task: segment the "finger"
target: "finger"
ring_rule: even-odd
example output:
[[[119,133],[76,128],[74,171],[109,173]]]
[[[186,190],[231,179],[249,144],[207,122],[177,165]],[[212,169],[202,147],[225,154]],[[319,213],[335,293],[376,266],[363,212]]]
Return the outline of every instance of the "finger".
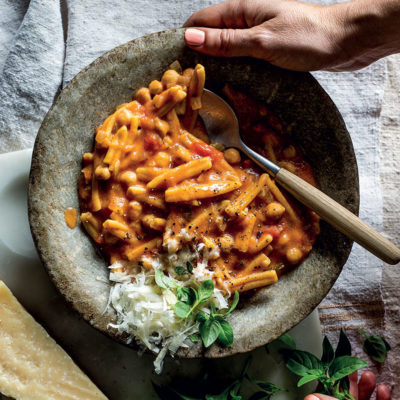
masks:
[[[194,26],[222,28],[246,28],[254,26],[274,17],[282,6],[281,1],[252,0],[252,2],[247,2],[235,0],[232,0],[211,6],[196,12],[184,23],[183,27],[190,27]]]
[[[240,8],[238,3],[233,1],[227,1],[222,3],[211,6],[196,12],[184,23],[184,27],[196,26],[217,27],[229,27],[234,28],[245,27],[243,17],[242,19],[242,14],[239,9]]]
[[[356,370],[355,372],[349,375],[350,389],[349,387],[350,392],[355,399],[358,399],[359,390],[358,389],[358,383],[357,385],[358,379],[358,373]]]
[[[312,394],[305,397],[304,400],[336,400],[336,399],[330,396],[325,395],[321,394]]]
[[[365,371],[361,376],[358,386],[359,394],[359,400],[369,400],[375,388],[376,384],[376,378],[374,373],[370,371]]]
[[[252,56],[256,50],[255,35],[255,31],[252,29],[220,29],[202,28],[196,29],[190,28],[185,31],[185,40],[187,45],[204,54],[223,57],[248,56]]]
[[[376,393],[377,393],[376,398],[376,400],[391,400],[391,395],[390,390],[386,385],[380,384],[382,385],[378,385]]]

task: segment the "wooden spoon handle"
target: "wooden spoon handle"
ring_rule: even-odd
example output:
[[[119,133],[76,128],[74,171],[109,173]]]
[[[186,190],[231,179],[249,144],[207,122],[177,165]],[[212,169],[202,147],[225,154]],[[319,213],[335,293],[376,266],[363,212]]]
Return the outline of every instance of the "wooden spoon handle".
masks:
[[[319,190],[283,168],[281,168],[275,177],[276,181],[302,203],[309,207],[314,211],[323,219],[350,238],[375,255],[384,261],[390,264],[397,264],[400,260],[400,250],[392,243],[352,213],[328,196]]]

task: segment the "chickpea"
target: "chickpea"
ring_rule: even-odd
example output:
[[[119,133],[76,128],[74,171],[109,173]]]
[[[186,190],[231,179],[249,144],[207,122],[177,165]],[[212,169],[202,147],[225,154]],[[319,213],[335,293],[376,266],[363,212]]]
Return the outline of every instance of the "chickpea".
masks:
[[[160,94],[163,90],[163,86],[161,82],[157,80],[153,80],[149,85],[149,88],[151,95],[155,95]]]
[[[233,148],[228,148],[230,149],[225,150],[223,154],[226,161],[231,164],[236,164],[240,162],[241,161],[241,157],[239,151]]]
[[[137,220],[140,216],[142,212],[142,208],[141,204],[137,201],[130,201],[128,205],[128,217],[132,220]]]
[[[171,162],[171,159],[170,155],[165,152],[158,152],[154,157],[154,161],[155,161],[157,166],[163,168],[168,168]]]
[[[303,255],[302,251],[298,248],[297,247],[293,247],[293,248],[288,249],[286,253],[286,257],[290,264],[295,264],[299,263]]]
[[[101,180],[108,180],[111,176],[111,174],[108,168],[106,167],[104,167],[98,166],[95,171],[95,175],[96,179]]]
[[[136,173],[132,171],[125,171],[119,175],[119,181],[129,186],[136,184],[137,180]]]
[[[290,241],[290,237],[287,233],[283,233],[279,238],[278,243],[280,246],[284,246],[285,245]]]
[[[133,115],[132,112],[126,109],[122,109],[122,110],[118,112],[117,117],[117,123],[122,126],[130,124],[131,120]]]
[[[151,101],[151,96],[150,92],[148,88],[142,87],[144,88],[141,88],[136,92],[135,97],[136,100],[143,105],[149,101]]]
[[[234,243],[234,241],[233,237],[229,234],[225,234],[217,240],[218,245],[220,246],[221,250],[225,252],[229,252],[232,248]]]
[[[163,75],[161,81],[165,88],[169,88],[176,85],[180,77],[180,75],[174,70],[167,70]]]
[[[294,146],[292,145],[290,145],[284,149],[283,152],[283,156],[288,159],[294,158],[296,155],[296,150]]]
[[[269,203],[266,208],[266,215],[270,218],[274,220],[277,220],[281,218],[285,211],[285,207],[281,204],[277,202],[271,202],[273,203]]]
[[[93,163],[94,154],[89,152],[88,153],[84,153],[82,158],[85,165],[90,164],[92,161]]]

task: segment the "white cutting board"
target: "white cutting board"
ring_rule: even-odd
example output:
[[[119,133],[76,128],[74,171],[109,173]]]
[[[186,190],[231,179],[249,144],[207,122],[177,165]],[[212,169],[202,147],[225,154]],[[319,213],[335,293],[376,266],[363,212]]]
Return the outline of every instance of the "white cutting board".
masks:
[[[115,342],[94,329],[69,308],[53,286],[39,260],[31,237],[27,214],[27,188],[31,157],[31,149],[0,155],[0,258],[0,277],[24,306],[46,329],[111,400],[157,399],[150,382],[153,380],[160,384],[168,383],[176,377],[187,379],[202,376],[206,370],[213,376],[220,376],[222,380],[227,380],[238,375],[249,354],[240,355],[217,360],[167,360],[162,375],[158,376],[153,373],[152,363],[153,357],[147,354],[140,356],[133,350]],[[302,399],[310,386],[301,391],[295,388],[296,379],[287,371],[282,363],[276,363],[274,359],[266,353],[263,347],[252,352],[253,362],[249,372],[254,378],[268,380],[276,384],[291,388],[291,393],[278,394],[273,400]],[[290,332],[298,344],[298,348],[320,355],[322,341],[318,315],[315,310],[311,315]]]

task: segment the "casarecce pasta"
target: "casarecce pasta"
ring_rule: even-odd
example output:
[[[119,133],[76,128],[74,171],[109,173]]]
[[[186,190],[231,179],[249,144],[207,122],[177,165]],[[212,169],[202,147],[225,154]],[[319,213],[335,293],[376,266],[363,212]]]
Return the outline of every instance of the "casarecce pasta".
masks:
[[[152,270],[155,260],[161,261],[163,254],[179,252],[183,249],[191,249],[207,264],[207,268],[218,288],[231,292],[235,290],[242,292],[275,283],[285,267],[299,264],[310,252],[319,228],[318,217],[294,201],[283,191],[277,187],[272,179],[234,149],[219,150],[222,145],[211,145],[198,114],[205,81],[205,70],[201,65],[181,71],[176,63],[176,69],[168,69],[161,78],[138,90],[133,101],[122,105],[96,129],[94,152],[84,154],[82,174],[79,191],[81,206],[81,220],[87,232],[109,258],[111,263],[120,262],[122,270],[127,270],[133,265]],[[267,108],[228,87],[224,92],[237,112],[243,133],[250,137],[253,131],[263,138],[264,147],[257,150],[313,183],[312,171],[304,161],[298,148],[289,142],[279,121]]]

